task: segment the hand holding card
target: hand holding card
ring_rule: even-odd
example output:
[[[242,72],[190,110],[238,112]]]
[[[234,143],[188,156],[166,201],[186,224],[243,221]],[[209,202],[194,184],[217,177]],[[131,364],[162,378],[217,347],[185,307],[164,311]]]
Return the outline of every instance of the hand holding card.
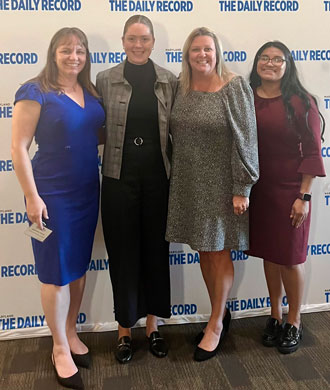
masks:
[[[45,227],[44,228],[43,230],[40,229],[36,223],[33,223],[24,233],[29,236],[41,242],[45,242],[44,241],[52,232],[53,231]]]

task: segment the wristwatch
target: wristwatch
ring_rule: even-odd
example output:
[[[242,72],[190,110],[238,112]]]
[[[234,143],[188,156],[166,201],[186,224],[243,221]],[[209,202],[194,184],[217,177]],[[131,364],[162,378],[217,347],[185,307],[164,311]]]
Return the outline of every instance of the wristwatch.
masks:
[[[307,193],[299,193],[299,197],[298,198],[304,201],[310,201],[311,199],[311,194]]]

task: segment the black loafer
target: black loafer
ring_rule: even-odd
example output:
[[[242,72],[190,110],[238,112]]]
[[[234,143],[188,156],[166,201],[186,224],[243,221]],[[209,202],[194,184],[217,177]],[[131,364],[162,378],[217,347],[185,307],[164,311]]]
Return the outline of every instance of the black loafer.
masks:
[[[294,352],[299,348],[300,342],[302,338],[303,328],[302,329],[302,324],[301,322],[298,330],[294,325],[293,325],[289,323],[286,323],[283,329],[283,331],[278,342],[278,343],[277,347],[280,353],[287,354]]]
[[[59,375],[56,368],[54,357],[52,353],[51,359],[53,367],[55,372],[56,378],[59,384],[64,387],[77,390],[84,390],[84,386],[79,370],[73,375],[69,377],[64,377],[66,378],[59,376]]]
[[[128,336],[122,336],[118,341],[117,347],[115,352],[115,356],[117,360],[121,363],[125,363],[129,362],[132,358],[133,354],[131,343],[131,338]]]
[[[271,347],[276,346],[283,330],[283,324],[280,324],[278,320],[274,318],[271,317],[267,319],[266,326],[263,332],[262,339],[262,344],[267,347]]]
[[[80,367],[85,368],[89,368],[91,364],[91,356],[89,350],[87,353],[83,354],[74,354],[72,351],[71,354],[72,358],[75,364]]]
[[[149,348],[152,354],[159,358],[162,358],[168,355],[168,346],[165,341],[161,336],[159,332],[157,331],[153,331],[148,338],[149,344]]]

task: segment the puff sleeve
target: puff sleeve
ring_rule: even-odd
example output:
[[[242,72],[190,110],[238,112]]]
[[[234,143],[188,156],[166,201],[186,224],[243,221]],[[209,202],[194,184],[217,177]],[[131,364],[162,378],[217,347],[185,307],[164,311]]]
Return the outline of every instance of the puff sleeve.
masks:
[[[230,83],[228,87],[227,104],[228,118],[233,137],[231,156],[231,162],[233,181],[233,187],[232,191],[233,195],[249,196],[253,184],[255,184],[259,177],[258,151],[257,138],[257,130],[253,94],[251,89],[247,82],[240,76],[236,76]]]

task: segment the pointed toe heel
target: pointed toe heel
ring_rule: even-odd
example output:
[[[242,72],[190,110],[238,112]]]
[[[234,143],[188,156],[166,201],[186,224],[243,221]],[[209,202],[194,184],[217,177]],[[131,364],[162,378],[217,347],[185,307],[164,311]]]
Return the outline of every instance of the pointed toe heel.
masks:
[[[54,357],[53,353],[51,356],[51,360],[57,381],[61,386],[72,389],[79,390],[84,390],[84,386],[79,370],[73,375],[65,378],[60,376],[59,375],[56,368]]]

